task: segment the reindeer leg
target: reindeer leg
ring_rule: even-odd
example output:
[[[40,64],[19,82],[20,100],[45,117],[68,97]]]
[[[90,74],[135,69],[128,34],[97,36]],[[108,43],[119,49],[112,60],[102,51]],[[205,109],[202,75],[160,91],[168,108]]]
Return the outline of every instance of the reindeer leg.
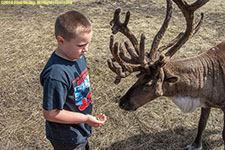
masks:
[[[222,133],[222,137],[224,142],[224,150],[225,150],[225,108],[222,109],[222,110],[224,114],[224,125]]]
[[[187,146],[186,150],[201,150],[202,148],[202,135],[205,129],[207,122],[210,112],[211,109],[209,108],[201,108],[201,114],[198,125],[198,130],[197,135],[193,143],[192,144]]]

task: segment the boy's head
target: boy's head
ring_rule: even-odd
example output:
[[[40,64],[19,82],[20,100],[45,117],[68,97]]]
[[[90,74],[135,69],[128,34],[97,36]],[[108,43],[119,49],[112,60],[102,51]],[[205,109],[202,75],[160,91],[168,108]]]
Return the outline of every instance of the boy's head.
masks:
[[[77,34],[84,32],[88,33],[92,31],[92,26],[89,20],[81,13],[77,11],[73,10],[71,11],[69,11],[57,17],[55,25],[55,33],[56,39],[59,35],[60,36],[66,40],[70,41],[68,40],[75,38]]]
[[[58,47],[56,51],[57,55],[68,60],[74,60],[82,58],[82,57],[88,50],[88,46],[91,41],[92,37],[92,26],[90,22],[84,15],[79,12],[75,11],[69,11],[61,15],[56,19],[55,28],[55,35],[58,43]]]

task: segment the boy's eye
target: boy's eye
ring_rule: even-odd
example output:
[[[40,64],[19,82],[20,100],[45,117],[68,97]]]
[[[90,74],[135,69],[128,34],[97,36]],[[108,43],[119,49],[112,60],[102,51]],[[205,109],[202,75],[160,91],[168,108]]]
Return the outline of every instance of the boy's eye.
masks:
[[[76,45],[79,47],[84,47],[84,45]]]
[[[84,44],[82,45],[77,45],[77,47],[84,47],[89,44]]]

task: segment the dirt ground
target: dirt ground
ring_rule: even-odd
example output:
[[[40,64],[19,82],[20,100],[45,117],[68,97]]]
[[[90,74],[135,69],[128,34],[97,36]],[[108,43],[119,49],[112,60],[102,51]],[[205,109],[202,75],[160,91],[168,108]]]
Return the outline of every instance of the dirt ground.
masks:
[[[49,142],[45,137],[44,119],[42,115],[42,88],[39,82],[39,75],[50,55],[57,46],[54,36],[54,25],[56,17],[63,12],[74,9],[81,11],[88,16],[94,26],[94,36],[88,52],[86,56],[89,70],[94,104],[93,114],[105,113],[108,119],[104,126],[93,130],[93,134],[90,140],[90,144],[93,150],[179,150],[183,149],[192,142],[196,134],[197,123],[199,118],[199,109],[190,114],[184,114],[169,100],[164,97],[161,97],[145,105],[134,112],[128,112],[121,110],[118,106],[118,100],[137,79],[133,76],[123,79],[119,85],[114,85],[113,81],[115,74],[110,71],[107,66],[106,60],[111,57],[109,50],[109,38],[111,31],[109,23],[112,19],[114,10],[119,7],[123,10],[122,16],[128,9],[131,13],[129,25],[131,29],[139,39],[141,33],[145,32],[147,37],[146,44],[146,48],[149,49],[153,38],[163,21],[166,9],[166,0],[73,0],[73,5],[0,5],[0,150],[48,150],[52,149]],[[183,46],[175,55],[173,59],[185,58],[196,55],[208,49],[224,40],[225,34],[225,5],[224,0],[211,0],[196,12],[196,19],[199,19],[200,13],[205,12],[205,19],[198,33]],[[223,142],[221,134],[223,127],[223,115],[221,110],[213,109],[212,110],[203,139],[203,150],[223,150]],[[162,43],[166,43],[180,32],[184,30],[184,20],[178,8],[174,5],[173,17]],[[125,37],[118,35],[124,39]]]

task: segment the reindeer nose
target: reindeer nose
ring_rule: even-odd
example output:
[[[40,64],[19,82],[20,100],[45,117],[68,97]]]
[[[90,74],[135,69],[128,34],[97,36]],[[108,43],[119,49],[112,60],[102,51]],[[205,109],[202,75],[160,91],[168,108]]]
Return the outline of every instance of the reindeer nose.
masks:
[[[125,103],[121,103],[120,101],[119,106],[121,109],[125,109],[126,108],[126,104]]]

